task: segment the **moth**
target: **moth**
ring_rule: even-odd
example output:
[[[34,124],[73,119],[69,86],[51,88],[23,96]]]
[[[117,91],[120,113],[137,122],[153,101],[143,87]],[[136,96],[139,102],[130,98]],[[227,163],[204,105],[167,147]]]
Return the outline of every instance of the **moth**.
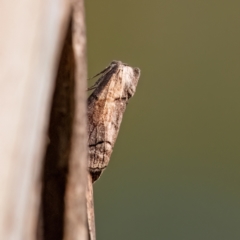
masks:
[[[87,111],[88,121],[88,133],[89,137],[88,141],[89,151],[89,160],[88,165],[92,178],[93,182],[98,179],[103,171],[108,165],[119,130],[125,109],[129,100],[135,93],[140,75],[140,69],[132,67],[120,61],[112,61],[109,66],[95,76],[100,76],[94,85],[87,90],[94,90],[88,99],[88,107]]]

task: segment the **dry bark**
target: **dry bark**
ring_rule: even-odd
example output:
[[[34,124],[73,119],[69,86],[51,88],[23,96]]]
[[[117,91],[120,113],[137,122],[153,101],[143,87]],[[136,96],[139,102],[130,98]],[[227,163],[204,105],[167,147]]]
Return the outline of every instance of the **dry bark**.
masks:
[[[75,115],[73,123],[73,127],[72,144],[69,165],[69,171],[65,199],[65,225],[64,240],[84,240],[88,238],[86,202],[87,176],[87,160],[88,156],[87,141],[87,121],[86,114],[87,110],[86,101],[86,91],[87,85],[86,81],[87,77],[86,54],[86,38],[85,23],[84,0],[73,0],[73,27],[72,31],[73,37],[72,41],[73,47],[75,67]]]
[[[65,208],[64,197],[69,166],[69,162],[71,147],[71,137],[73,133],[73,122],[75,111],[75,103],[74,99],[75,87],[74,75],[75,67],[72,43],[72,34],[71,23],[68,28],[67,35],[64,44],[58,71],[52,105],[49,128],[48,132],[49,142],[46,153],[44,162],[43,177],[42,205],[43,227],[43,232],[44,240],[59,239],[63,239],[64,229],[64,214]]]
[[[55,91],[53,99],[49,130],[49,136],[50,140],[45,157],[44,180],[44,184],[42,197],[43,227],[43,240],[59,239],[72,240],[79,239],[83,240],[88,238],[86,202],[87,166],[87,132],[86,109],[86,41],[84,11],[83,0],[73,1],[72,18],[68,30],[63,49],[57,77]]]
[[[87,205],[87,214],[88,226],[88,230],[89,240],[95,240],[96,238],[95,220],[94,206],[94,202],[93,189],[92,177],[90,173],[91,172],[88,172],[88,176],[87,191],[86,195]]]

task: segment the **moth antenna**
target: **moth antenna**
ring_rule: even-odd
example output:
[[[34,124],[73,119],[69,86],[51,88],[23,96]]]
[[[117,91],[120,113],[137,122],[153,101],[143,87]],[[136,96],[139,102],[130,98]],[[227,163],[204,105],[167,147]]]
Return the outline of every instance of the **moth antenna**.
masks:
[[[88,88],[87,87],[87,91],[88,91],[92,90],[96,88],[98,84],[95,83],[94,85]]]
[[[107,68],[105,69],[99,73],[92,77],[87,79],[88,80],[90,80],[102,74],[106,71]]]
[[[102,74],[104,74],[104,75],[108,73],[108,72],[112,70],[113,67],[117,64],[119,63],[116,61],[112,61],[112,63],[107,67],[103,70],[94,76],[86,80],[90,80]],[[101,77],[100,77],[93,86],[90,87],[86,90],[89,91],[95,89],[98,85],[101,80]]]
[[[115,64],[116,63],[113,63],[111,64],[103,70],[94,76],[86,80],[90,80],[102,74],[105,74],[110,71]]]

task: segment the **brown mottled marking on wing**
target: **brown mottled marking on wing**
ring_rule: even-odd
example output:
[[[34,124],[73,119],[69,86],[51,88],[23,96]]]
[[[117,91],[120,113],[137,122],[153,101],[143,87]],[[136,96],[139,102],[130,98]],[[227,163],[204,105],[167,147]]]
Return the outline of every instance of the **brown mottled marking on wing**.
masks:
[[[114,64],[104,76],[101,76],[101,80],[93,93],[88,97],[88,119],[89,123],[88,128],[89,134],[89,138],[88,142],[89,146],[89,169],[92,175],[93,181],[97,180],[101,174],[101,173],[108,165],[119,130],[123,115],[129,98],[134,95],[140,74],[140,70],[137,68],[133,68],[120,62],[114,61]]]

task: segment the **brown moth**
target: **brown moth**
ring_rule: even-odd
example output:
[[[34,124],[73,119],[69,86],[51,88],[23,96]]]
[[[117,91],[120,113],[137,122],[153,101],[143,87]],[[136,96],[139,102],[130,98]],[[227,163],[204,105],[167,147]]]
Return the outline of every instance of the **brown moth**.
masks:
[[[96,76],[102,75],[93,86],[88,89],[89,90],[95,89],[89,97],[88,100],[88,109],[87,113],[88,117],[88,131],[89,137],[88,141],[89,151],[89,162],[88,166],[91,174],[93,182],[99,178],[102,172],[108,165],[119,130],[123,115],[124,112],[129,99],[134,95],[140,75],[140,68],[134,68],[120,61],[112,61],[111,64]]]

